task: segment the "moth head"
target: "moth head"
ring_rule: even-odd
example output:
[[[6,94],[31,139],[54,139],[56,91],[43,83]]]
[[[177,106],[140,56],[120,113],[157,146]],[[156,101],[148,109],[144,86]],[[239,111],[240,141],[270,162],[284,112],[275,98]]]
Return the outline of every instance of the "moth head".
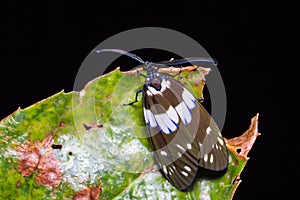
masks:
[[[161,80],[159,76],[156,77],[151,79],[150,80],[150,84],[149,85],[154,88],[158,91],[162,90],[161,89]]]
[[[161,90],[161,86],[162,80],[160,76],[156,71],[155,73],[147,74],[146,82],[145,86],[146,84],[146,87],[150,86],[156,90],[159,91]]]
[[[146,79],[146,86],[150,86],[154,88],[158,91],[162,90],[161,89],[162,75],[161,77],[159,73],[158,72],[158,68],[153,66],[154,65],[148,65],[146,69],[146,74],[147,72]]]

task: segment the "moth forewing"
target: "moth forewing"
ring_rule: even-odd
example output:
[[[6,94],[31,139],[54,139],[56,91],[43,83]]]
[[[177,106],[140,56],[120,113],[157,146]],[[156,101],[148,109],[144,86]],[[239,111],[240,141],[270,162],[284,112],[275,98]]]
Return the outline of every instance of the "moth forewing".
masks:
[[[161,90],[155,91],[147,85],[144,89],[143,96],[144,115],[145,120],[148,125],[147,128],[151,145],[155,160],[159,167],[162,173],[170,183],[180,190],[185,190],[192,184],[196,177],[198,169],[200,152],[199,151],[199,145],[196,139],[197,129],[198,131],[200,113],[199,109],[196,109],[196,102],[192,102],[191,98],[195,99],[191,95],[185,96],[183,95],[185,90],[183,87],[170,77],[164,74],[165,81],[162,85]],[[171,130],[174,127],[170,124],[170,120],[176,124],[176,129],[172,131],[166,131],[166,127]],[[162,114],[166,114],[164,121],[158,121],[162,118],[157,116],[162,115]],[[170,108],[174,108],[174,112],[170,112]],[[156,122],[151,124],[154,119]],[[187,105],[184,101],[188,101]],[[197,120],[193,120],[194,117]]]
[[[193,94],[180,83],[168,75],[160,74],[164,77],[159,88],[156,84],[156,90],[152,86],[146,84],[144,88],[143,97],[144,114],[150,141],[154,157],[162,173],[170,183],[178,189],[183,191],[190,187],[197,175],[198,166],[211,170],[218,171],[227,167],[227,149],[220,132],[217,126],[211,117],[205,109],[196,99]]]
[[[198,167],[198,152],[193,151],[198,148],[199,149],[198,145],[196,141],[186,135],[186,130],[181,130],[187,128],[185,127],[179,126],[179,128],[175,134],[167,134],[162,132],[157,128],[149,128],[148,126],[149,139],[152,148],[152,152],[157,165],[162,173],[169,182],[179,190],[183,191],[187,189],[192,184],[195,179],[197,175]]]
[[[216,171],[220,171],[226,169],[228,164],[228,151],[225,142],[217,125],[213,119],[203,106],[197,101],[193,101],[196,99],[192,93],[188,90],[179,82],[175,80],[170,78],[171,85],[175,86],[172,88],[174,93],[182,93],[182,100],[192,112],[192,119],[193,123],[187,125],[188,131],[192,135],[196,134],[196,141],[199,146],[199,166],[211,170]],[[195,108],[193,107],[193,103],[195,103]]]

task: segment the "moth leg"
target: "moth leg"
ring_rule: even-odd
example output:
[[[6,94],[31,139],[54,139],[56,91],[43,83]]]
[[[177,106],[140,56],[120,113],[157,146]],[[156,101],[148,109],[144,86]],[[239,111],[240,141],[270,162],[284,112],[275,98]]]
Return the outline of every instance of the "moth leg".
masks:
[[[143,76],[141,77],[147,78],[147,76],[141,73],[140,70],[137,70],[137,75],[139,76]]]
[[[143,90],[139,90],[136,92],[135,101],[125,104],[122,104],[125,106],[132,105],[137,102],[138,102],[138,95],[143,92]]]

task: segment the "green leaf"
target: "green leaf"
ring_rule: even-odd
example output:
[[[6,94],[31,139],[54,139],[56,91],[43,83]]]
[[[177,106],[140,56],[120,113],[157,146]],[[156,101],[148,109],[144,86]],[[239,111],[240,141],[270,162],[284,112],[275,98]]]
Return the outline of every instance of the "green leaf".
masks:
[[[132,106],[123,106],[123,104],[133,101],[137,90],[142,88],[144,82],[143,78],[132,73],[124,73],[116,70],[88,83],[82,91],[66,93],[60,92],[27,108],[18,110],[0,122],[0,199],[77,199],[81,198],[90,199],[121,199],[231,199],[236,188],[240,181],[239,176],[247,161],[247,153],[244,149],[250,150],[257,135],[257,116],[253,121],[251,127],[247,132],[252,142],[242,141],[235,139],[226,141],[230,151],[228,170],[222,174],[211,174],[204,170],[191,189],[187,192],[178,191],[162,176],[155,166],[151,155],[140,101]],[[201,98],[205,71],[198,70],[198,72],[183,72],[183,77],[190,77],[182,81]],[[235,152],[237,148],[242,149],[240,153]]]

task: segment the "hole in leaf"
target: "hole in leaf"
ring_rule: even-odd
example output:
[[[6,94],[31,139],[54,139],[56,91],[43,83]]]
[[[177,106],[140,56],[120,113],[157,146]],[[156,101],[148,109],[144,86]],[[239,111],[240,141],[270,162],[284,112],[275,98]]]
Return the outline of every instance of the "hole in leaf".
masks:
[[[54,144],[51,146],[53,149],[62,149],[62,145],[58,145]]]

